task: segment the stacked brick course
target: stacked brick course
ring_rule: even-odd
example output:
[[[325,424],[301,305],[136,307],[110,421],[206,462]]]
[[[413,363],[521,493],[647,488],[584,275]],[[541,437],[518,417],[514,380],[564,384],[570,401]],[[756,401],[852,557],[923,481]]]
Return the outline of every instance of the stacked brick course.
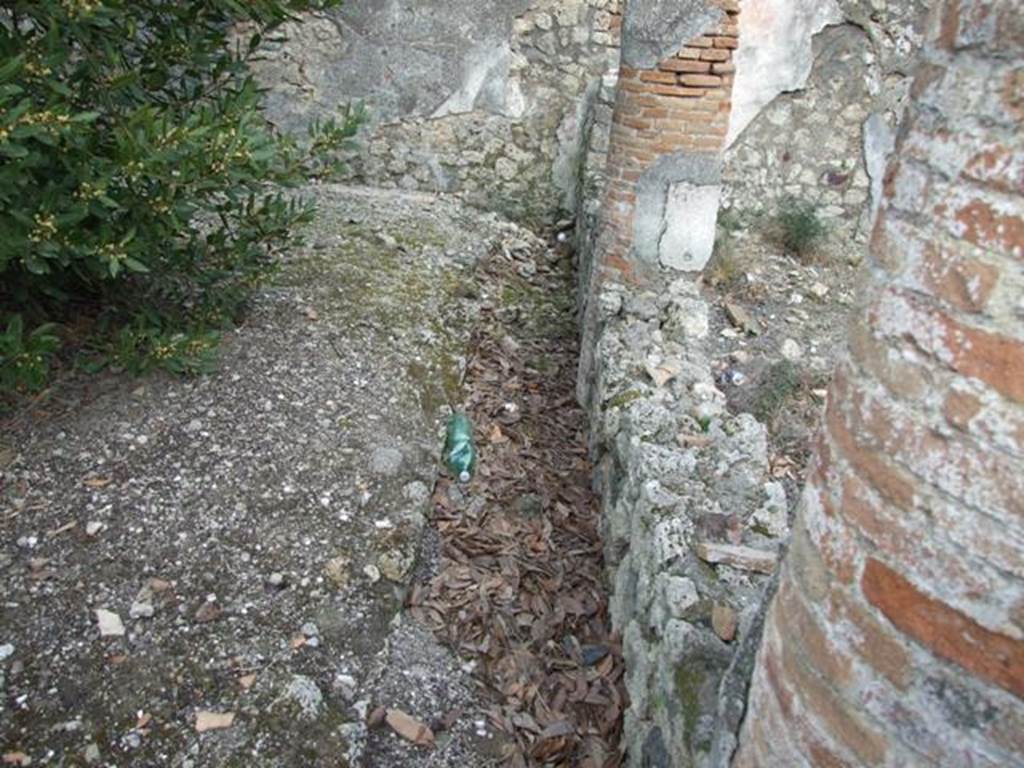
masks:
[[[635,281],[643,277],[630,257],[638,181],[659,157],[682,151],[717,154],[721,152],[728,126],[733,73],[732,53],[738,46],[738,3],[734,0],[715,0],[714,4],[726,12],[726,19],[720,26],[687,43],[677,54],[662,61],[655,69],[642,70],[623,66],[620,72],[608,163],[604,210],[605,225],[598,243],[599,276]]]
[[[1024,751],[1024,304],[1024,102],[1024,23],[1013,0],[943,0],[934,11],[931,42],[914,85],[908,124],[886,178],[885,200],[870,248],[873,280],[852,330],[850,354],[837,371],[791,549],[767,621],[736,766],[815,765],[841,766],[1020,765]]]

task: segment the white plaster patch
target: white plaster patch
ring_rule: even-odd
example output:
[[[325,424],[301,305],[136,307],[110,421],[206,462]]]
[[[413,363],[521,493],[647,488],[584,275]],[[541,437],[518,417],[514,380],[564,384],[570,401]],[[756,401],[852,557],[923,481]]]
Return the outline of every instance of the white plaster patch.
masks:
[[[684,182],[671,184],[667,197],[664,218],[664,227],[658,248],[659,261],[663,266],[684,271],[698,271],[704,268],[711,256],[715,240],[717,215],[721,191],[719,185],[696,185]]]
[[[840,23],[844,16],[835,0],[744,0],[739,18],[739,46],[734,58],[737,69],[732,98],[733,103],[726,146],[730,146],[756,115],[780,93],[800,89],[806,84],[813,62],[812,37],[827,26]]]
[[[511,46],[506,42],[496,48],[490,43],[476,49],[467,54],[459,88],[446,99],[430,117],[435,119],[455,114],[463,114],[473,111],[482,97],[488,97],[490,101],[502,104],[504,114],[510,107],[513,111],[525,109],[525,101],[517,87],[510,95],[507,88],[509,70],[512,60]],[[513,113],[512,117],[520,116]]]
[[[874,113],[866,119],[863,129],[863,151],[866,171],[871,181],[870,192],[870,223],[869,230],[873,230],[882,198],[884,176],[889,159],[895,147],[895,134],[882,114]]]

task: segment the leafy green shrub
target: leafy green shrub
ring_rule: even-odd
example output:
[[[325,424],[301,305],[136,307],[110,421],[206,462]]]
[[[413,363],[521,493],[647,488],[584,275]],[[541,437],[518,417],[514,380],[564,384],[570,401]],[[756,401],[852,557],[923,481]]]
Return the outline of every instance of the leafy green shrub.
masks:
[[[311,206],[285,190],[337,169],[337,155],[355,133],[360,115],[347,111],[339,121],[314,125],[303,140],[277,134],[259,112],[260,92],[247,67],[262,43],[302,11],[336,6],[340,0],[9,0],[0,5],[0,322],[21,324],[21,339],[54,339],[51,329],[24,334],[23,326],[91,316],[94,329],[110,329],[106,337],[92,345],[133,370],[157,365],[186,372],[201,369],[216,329],[236,319],[251,291],[272,273],[277,256],[295,242],[295,226],[311,218]],[[32,374],[18,373],[17,386],[36,389],[45,383],[45,363]],[[55,342],[35,346],[35,356],[53,354]],[[10,386],[6,367],[0,387]]]
[[[52,323],[38,326],[29,333],[25,333],[23,317],[19,314],[9,317],[5,330],[0,336],[0,390],[14,391],[39,389],[47,378],[49,367],[49,356],[59,347],[59,340],[53,333],[55,327]]]
[[[817,207],[814,203],[800,201],[792,197],[787,197],[782,200],[775,218],[775,226],[779,243],[788,251],[800,257],[808,257],[827,234],[827,228],[818,216]]]

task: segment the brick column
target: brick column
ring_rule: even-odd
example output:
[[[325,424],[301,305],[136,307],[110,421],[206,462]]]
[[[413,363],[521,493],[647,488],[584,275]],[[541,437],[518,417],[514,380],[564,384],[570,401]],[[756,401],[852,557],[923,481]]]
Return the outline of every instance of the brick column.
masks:
[[[659,267],[700,270],[709,255],[713,242],[720,155],[727,131],[734,67],[731,54],[738,44],[737,0],[709,0],[705,7],[716,9],[715,22],[693,39],[677,41],[672,54],[646,68],[629,55],[629,40],[625,39],[610,143],[602,229],[597,242],[597,265],[601,275],[632,280],[653,275]],[[645,4],[634,0],[625,6],[626,36],[630,33],[630,13],[640,14]],[[683,231],[694,231],[697,217],[702,217],[703,240],[683,237]],[[681,198],[689,194],[691,206]],[[707,188],[705,196],[697,190]]]
[[[1024,639],[1024,23],[1016,0],[940,0],[933,11],[931,37],[913,88],[908,121],[887,176],[884,202],[870,248],[870,282],[850,329],[850,352],[838,368],[781,583],[768,615],[735,766],[1010,766],[1024,760]]]
[[[696,272],[704,267],[713,249],[718,206],[721,156],[729,120],[734,67],[731,56],[738,45],[738,0],[626,0],[623,12],[621,62],[609,143],[605,182],[596,235],[582,261],[582,348],[577,391],[581,403],[589,403],[593,344],[598,324],[596,299],[605,280],[633,282],[671,281],[665,273]]]

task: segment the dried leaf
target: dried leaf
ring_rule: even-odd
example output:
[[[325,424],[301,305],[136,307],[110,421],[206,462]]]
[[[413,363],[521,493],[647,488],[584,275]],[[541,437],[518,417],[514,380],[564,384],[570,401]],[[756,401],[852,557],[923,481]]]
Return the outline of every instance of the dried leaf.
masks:
[[[239,684],[242,689],[247,691],[252,688],[257,678],[257,674],[246,674],[248,675],[241,676],[238,680]]]
[[[196,612],[194,618],[197,623],[206,623],[214,621],[221,616],[223,610],[217,603],[207,601],[202,604]]]
[[[235,713],[231,712],[225,713],[220,713],[205,711],[198,711],[196,717],[195,730],[200,733],[213,730],[220,730],[229,728],[233,725],[235,718]]]
[[[31,764],[31,758],[22,752],[7,752],[2,757],[2,762],[7,765],[23,766],[27,766]]]
[[[152,720],[152,715],[147,713],[139,713],[136,726],[136,729],[140,730],[146,728]]]
[[[420,746],[434,746],[435,740],[433,732],[427,725],[398,709],[387,709],[385,719],[388,725],[401,737]]]
[[[83,481],[86,486],[96,489],[101,489],[111,484],[112,479],[107,477],[90,477],[92,478],[87,478]]]
[[[485,310],[474,334],[474,348],[466,370],[463,405],[485,429],[477,481],[467,494],[450,494],[451,482],[441,479],[432,496],[435,526],[441,538],[439,573],[421,590],[416,590],[409,601],[417,619],[436,629],[441,638],[475,659],[479,671],[503,699],[488,715],[495,729],[509,735],[504,764],[523,767],[540,764],[581,765],[589,759],[592,768],[618,768],[622,705],[626,699],[620,641],[611,634],[603,578],[603,547],[598,533],[599,507],[590,487],[586,414],[576,405],[573,375],[576,352],[574,333],[522,322],[516,312]],[[500,296],[509,271],[500,258],[483,263],[481,275]],[[545,513],[537,518],[515,502],[528,494],[540,498]],[[655,374],[666,383],[682,369],[675,361],[658,362]],[[553,289],[554,276],[539,273],[528,279],[538,291]],[[508,449],[512,424],[516,424],[515,452]],[[588,646],[588,667],[579,666],[584,656],[581,646]],[[571,649],[562,644],[564,637],[575,638]],[[510,336],[516,344],[501,343]]]

